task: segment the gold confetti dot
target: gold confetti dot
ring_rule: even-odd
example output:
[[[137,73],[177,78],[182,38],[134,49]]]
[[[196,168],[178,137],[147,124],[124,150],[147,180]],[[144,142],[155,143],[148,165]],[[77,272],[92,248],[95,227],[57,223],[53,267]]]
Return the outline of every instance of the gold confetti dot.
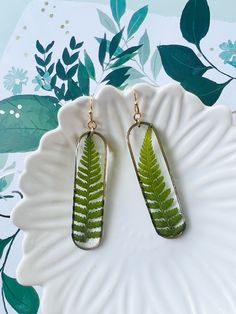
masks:
[[[46,6],[50,3],[47,2],[45,2],[45,6]]]
[[[23,29],[26,30],[27,28],[26,24],[24,27],[23,25]]]
[[[65,24],[69,24],[69,20],[67,20],[66,19]]]
[[[53,18],[54,14],[50,14],[49,17],[52,18]]]
[[[40,10],[43,12],[45,12],[45,9],[43,8]]]
[[[214,48],[210,48],[210,51],[214,51]]]
[[[65,28],[65,25],[61,25],[60,28],[63,29]]]
[[[54,4],[53,8],[55,9],[56,7]]]
[[[28,53],[24,53],[24,57],[28,57]]]
[[[16,37],[16,40],[19,40],[20,38],[20,36],[18,34]]]

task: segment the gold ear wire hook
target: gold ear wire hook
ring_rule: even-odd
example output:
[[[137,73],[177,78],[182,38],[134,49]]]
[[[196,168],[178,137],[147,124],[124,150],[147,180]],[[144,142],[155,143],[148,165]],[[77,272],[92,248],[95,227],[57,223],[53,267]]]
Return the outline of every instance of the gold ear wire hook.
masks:
[[[136,94],[135,90],[133,90],[134,100],[134,112],[135,112],[133,117],[136,122],[138,126],[140,126],[141,120],[141,116],[142,116],[139,109],[137,94]]]
[[[89,128],[91,133],[93,133],[96,128],[97,128],[97,124],[96,123],[93,116],[93,98],[94,97],[90,96],[89,101],[89,107],[88,118],[89,116],[88,124],[88,128]]]

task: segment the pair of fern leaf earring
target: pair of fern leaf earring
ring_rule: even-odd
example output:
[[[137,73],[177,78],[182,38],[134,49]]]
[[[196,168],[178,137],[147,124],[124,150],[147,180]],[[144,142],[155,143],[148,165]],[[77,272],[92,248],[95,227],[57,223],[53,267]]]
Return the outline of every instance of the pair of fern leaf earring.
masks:
[[[181,208],[176,188],[158,132],[151,123],[142,121],[136,93],[134,91],[134,119],[135,123],[130,127],[127,133],[127,141],[130,154],[140,187],[154,228],[159,235],[165,238],[175,238],[181,235],[185,229],[185,220]],[[72,238],[74,242],[79,248],[87,250],[93,249],[99,246],[101,242],[103,231],[103,224],[104,204],[106,184],[107,160],[108,147],[105,138],[99,133],[95,131],[97,126],[93,118],[93,102],[91,96],[89,111],[88,131],[80,136],[78,143],[76,158],[73,211],[72,234]],[[142,136],[136,132],[142,132]],[[141,138],[141,142],[137,141]]]

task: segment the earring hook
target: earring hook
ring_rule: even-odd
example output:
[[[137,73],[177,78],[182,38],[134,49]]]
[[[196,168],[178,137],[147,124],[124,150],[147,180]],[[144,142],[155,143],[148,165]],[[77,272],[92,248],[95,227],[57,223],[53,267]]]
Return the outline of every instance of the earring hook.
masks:
[[[89,107],[88,118],[89,116],[88,124],[88,128],[89,128],[91,133],[93,133],[96,128],[97,128],[97,124],[94,119],[93,112],[93,96],[90,96],[89,99]]]
[[[139,126],[140,126],[141,120],[142,115],[141,114],[139,107],[137,95],[135,90],[133,90],[134,100],[134,112],[135,112],[133,117],[134,119],[138,125]]]

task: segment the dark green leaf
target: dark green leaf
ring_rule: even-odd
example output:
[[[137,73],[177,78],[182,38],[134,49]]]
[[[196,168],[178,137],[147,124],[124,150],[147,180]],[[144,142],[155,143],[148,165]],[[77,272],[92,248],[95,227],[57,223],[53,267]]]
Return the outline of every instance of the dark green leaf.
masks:
[[[36,47],[38,51],[42,54],[46,53],[45,52],[45,49],[44,48],[39,41],[38,39],[36,42]]]
[[[194,94],[199,97],[204,104],[208,106],[212,106],[217,100],[220,96],[224,88],[228,85],[231,80],[221,84],[219,84],[213,81],[203,77],[191,77],[182,82],[181,85],[188,91]]]
[[[126,8],[126,0],[110,0],[110,5],[112,13],[113,16],[118,25],[120,25],[120,20],[123,15],[124,15]]]
[[[123,29],[115,35],[112,39],[109,46],[109,54],[110,58],[113,56],[117,49],[120,43],[123,33],[123,30],[125,29]]]
[[[62,64],[60,60],[59,59],[56,65],[56,72],[58,77],[62,80],[66,80],[66,74],[65,69]]]
[[[137,53],[131,53],[133,54],[129,54],[125,55],[122,57],[116,60],[116,62],[111,65],[110,68],[118,67],[132,59]]]
[[[114,56],[118,56],[117,55],[122,53],[123,51],[123,49],[119,47],[118,46],[115,52],[114,51]],[[106,51],[109,52],[110,47],[110,43],[111,43],[108,39],[107,41],[107,47]],[[98,37],[95,37],[95,38],[99,44],[100,44],[103,39]]]
[[[47,66],[51,61],[52,56],[52,52],[46,57],[45,62],[45,66]]]
[[[142,66],[144,66],[148,59],[150,55],[150,46],[149,37],[146,30],[145,31],[143,35],[140,39],[139,44],[141,46],[138,52],[139,56],[139,59]]]
[[[191,43],[196,44],[194,45],[199,46],[199,44],[202,38],[204,38],[207,33],[209,29],[210,21],[210,12],[207,0],[189,0],[186,5],[183,11],[181,18],[180,25],[182,34],[185,39]]]
[[[71,38],[70,43],[70,47],[73,51],[76,47],[76,40],[74,36],[72,37]]]
[[[76,82],[71,79],[69,80],[68,81],[68,89],[70,93],[71,97],[70,99],[74,100],[75,99],[83,95],[81,88],[80,88]]]
[[[78,42],[80,43],[76,44],[75,48],[77,49],[81,48],[84,42]]]
[[[141,46],[142,48],[142,45],[137,45],[139,46],[134,46],[127,49],[120,54],[116,56],[118,57],[115,58],[120,58],[126,55],[132,54],[133,53],[140,49]]]
[[[89,75],[86,68],[80,60],[78,68],[78,75],[79,87],[80,87],[83,94],[85,95],[89,95],[90,85]]]
[[[106,29],[115,34],[117,33],[117,30],[115,25],[113,21],[108,15],[101,11],[102,10],[97,9],[97,10],[99,17],[101,23]]]
[[[103,67],[106,55],[107,47],[106,33],[105,35],[104,33],[104,37],[101,42],[99,48],[99,61],[102,67]]]
[[[5,239],[0,239],[0,260],[2,256],[5,248],[10,241],[12,240],[12,237],[9,237]]]
[[[129,39],[136,31],[137,31],[145,19],[147,15],[148,11],[148,5],[145,6],[141,8],[133,14],[130,21],[128,25],[127,34]]]
[[[47,71],[47,72],[51,75],[54,69],[55,64],[53,64],[55,63],[51,64]]]
[[[75,64],[75,65],[71,67],[68,71],[66,75],[66,78],[69,79],[73,77],[75,75],[78,68],[78,64]]]
[[[53,46],[55,42],[53,40],[46,48],[45,52],[48,53],[46,52],[50,52],[49,51]]]
[[[5,114],[0,116],[0,153],[11,152],[11,153],[20,152],[25,152],[34,150],[38,147],[39,141],[43,134],[48,131],[57,127],[57,114],[60,107],[57,103],[57,99],[52,97],[47,96],[25,95],[18,95],[0,101],[0,106],[3,111],[5,111]],[[13,115],[9,114],[10,110],[14,111]],[[19,105],[22,105],[21,109],[17,109]]]
[[[35,59],[38,65],[42,66],[43,68],[45,65],[45,64],[44,60],[40,58],[40,57],[35,54]]]
[[[54,88],[56,84],[57,78],[56,73],[51,79],[51,80],[50,84],[52,89],[54,89]]]
[[[85,66],[91,79],[96,80],[95,72],[95,68],[93,62],[90,57],[86,50],[84,50],[84,58]]]
[[[70,60],[70,56],[69,52],[67,48],[65,48],[62,55],[63,62],[67,65],[70,65],[71,64]]]
[[[55,85],[54,90],[55,94],[58,99],[59,100],[60,100],[64,99],[65,91],[65,84],[63,83],[61,87],[62,88],[60,88],[56,86]]]
[[[184,46],[178,45],[163,45],[158,47],[161,57],[162,63],[165,70],[168,75],[175,80],[181,82],[189,77],[194,76],[202,76],[210,67],[203,64],[196,55],[190,48]]]
[[[75,53],[71,55],[70,60],[70,64],[72,64],[78,60],[79,52],[75,52]]]
[[[36,66],[37,72],[38,72],[40,76],[44,76],[45,72],[45,71],[40,68],[41,67]]]
[[[162,65],[160,54],[158,50],[159,49],[156,49],[152,56],[151,61],[151,68],[152,74],[154,79],[156,80],[157,76],[161,69]]]
[[[4,295],[6,299],[11,306],[17,313],[24,314],[37,314],[39,307],[39,298],[37,294],[37,293],[33,287],[25,286],[20,285],[15,279],[8,276],[4,273],[2,273],[2,286]]]
[[[116,87],[120,87],[125,81],[129,76],[127,73],[130,68],[131,67],[124,67],[117,69],[111,72],[107,75],[103,81],[108,81],[107,84],[108,85],[112,85]]]

